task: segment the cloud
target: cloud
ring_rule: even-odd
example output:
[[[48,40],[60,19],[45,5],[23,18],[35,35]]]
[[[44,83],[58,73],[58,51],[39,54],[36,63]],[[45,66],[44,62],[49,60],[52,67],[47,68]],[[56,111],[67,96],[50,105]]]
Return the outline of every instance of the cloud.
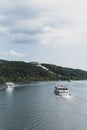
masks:
[[[5,39],[9,39],[9,43],[16,43],[32,44],[33,43],[38,44],[36,43],[43,44],[73,44],[86,44],[87,42],[87,16],[86,18],[87,6],[86,8],[87,1],[85,0],[81,1],[83,0],[58,0],[31,0],[33,1],[27,0],[23,1],[19,0],[10,0],[4,1],[6,0],[0,0],[0,28],[1,26],[0,32],[1,36]]]
[[[5,36],[3,35],[8,35],[8,28],[3,26],[0,26],[0,35]]]
[[[14,33],[21,33],[33,35],[33,34],[37,34],[43,32],[43,24],[40,19],[20,19],[22,20],[18,20],[15,24],[16,25],[11,27],[11,32]]]
[[[19,52],[13,51],[15,50],[11,50],[8,52],[4,54],[17,57],[21,57],[20,58],[27,56],[24,54]]]

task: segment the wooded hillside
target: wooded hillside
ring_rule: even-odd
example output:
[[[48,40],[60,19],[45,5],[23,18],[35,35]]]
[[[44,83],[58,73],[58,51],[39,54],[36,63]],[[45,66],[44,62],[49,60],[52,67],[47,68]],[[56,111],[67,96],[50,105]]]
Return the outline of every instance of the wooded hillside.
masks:
[[[8,81],[19,82],[24,82],[44,80],[67,80],[72,79],[76,80],[87,79],[87,72],[82,70],[77,69],[65,68],[63,67],[50,64],[46,64],[44,63],[39,65],[39,64],[35,62],[25,63],[27,62],[17,61],[7,61],[1,60],[0,63],[0,83],[3,83]]]

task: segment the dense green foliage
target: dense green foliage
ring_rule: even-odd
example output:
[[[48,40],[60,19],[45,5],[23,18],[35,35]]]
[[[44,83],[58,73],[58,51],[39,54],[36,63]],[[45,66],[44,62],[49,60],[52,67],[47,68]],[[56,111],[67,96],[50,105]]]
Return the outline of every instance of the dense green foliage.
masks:
[[[61,80],[78,79],[87,79],[87,73],[86,71],[78,70],[80,69],[75,69],[60,67],[55,65],[47,64],[43,64],[41,65],[45,67],[49,69],[47,70],[43,69],[42,67],[38,66],[38,63],[31,63],[33,62],[27,63],[19,61],[7,61],[1,60],[0,63],[0,83],[3,83],[8,81],[19,82],[27,82],[31,81],[46,80]]]
[[[58,75],[60,75],[64,77],[64,79],[70,80],[69,79],[79,80],[83,79],[81,80],[87,79],[87,71],[84,71],[79,69],[65,68],[63,67],[50,64],[41,64],[44,66],[48,68],[49,68],[49,70],[57,74]]]

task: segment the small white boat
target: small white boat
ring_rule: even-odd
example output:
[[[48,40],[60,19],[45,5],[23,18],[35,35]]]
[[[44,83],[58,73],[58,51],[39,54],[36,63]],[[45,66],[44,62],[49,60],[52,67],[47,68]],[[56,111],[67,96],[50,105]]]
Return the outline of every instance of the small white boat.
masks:
[[[55,94],[61,96],[69,96],[70,94],[69,95],[69,90],[66,86],[62,85],[57,85],[59,86],[55,86]]]
[[[5,83],[8,88],[13,88],[14,87],[14,83],[12,82],[7,82]]]

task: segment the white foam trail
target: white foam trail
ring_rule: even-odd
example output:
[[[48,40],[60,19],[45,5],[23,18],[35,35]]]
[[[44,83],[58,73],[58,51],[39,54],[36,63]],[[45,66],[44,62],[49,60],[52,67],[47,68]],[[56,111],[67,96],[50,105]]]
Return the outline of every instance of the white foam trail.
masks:
[[[70,100],[72,97],[71,95],[66,95],[68,96],[62,96],[65,98]]]
[[[69,100],[73,99],[72,98],[72,96],[70,95],[65,96],[57,95],[57,97],[65,98]]]

